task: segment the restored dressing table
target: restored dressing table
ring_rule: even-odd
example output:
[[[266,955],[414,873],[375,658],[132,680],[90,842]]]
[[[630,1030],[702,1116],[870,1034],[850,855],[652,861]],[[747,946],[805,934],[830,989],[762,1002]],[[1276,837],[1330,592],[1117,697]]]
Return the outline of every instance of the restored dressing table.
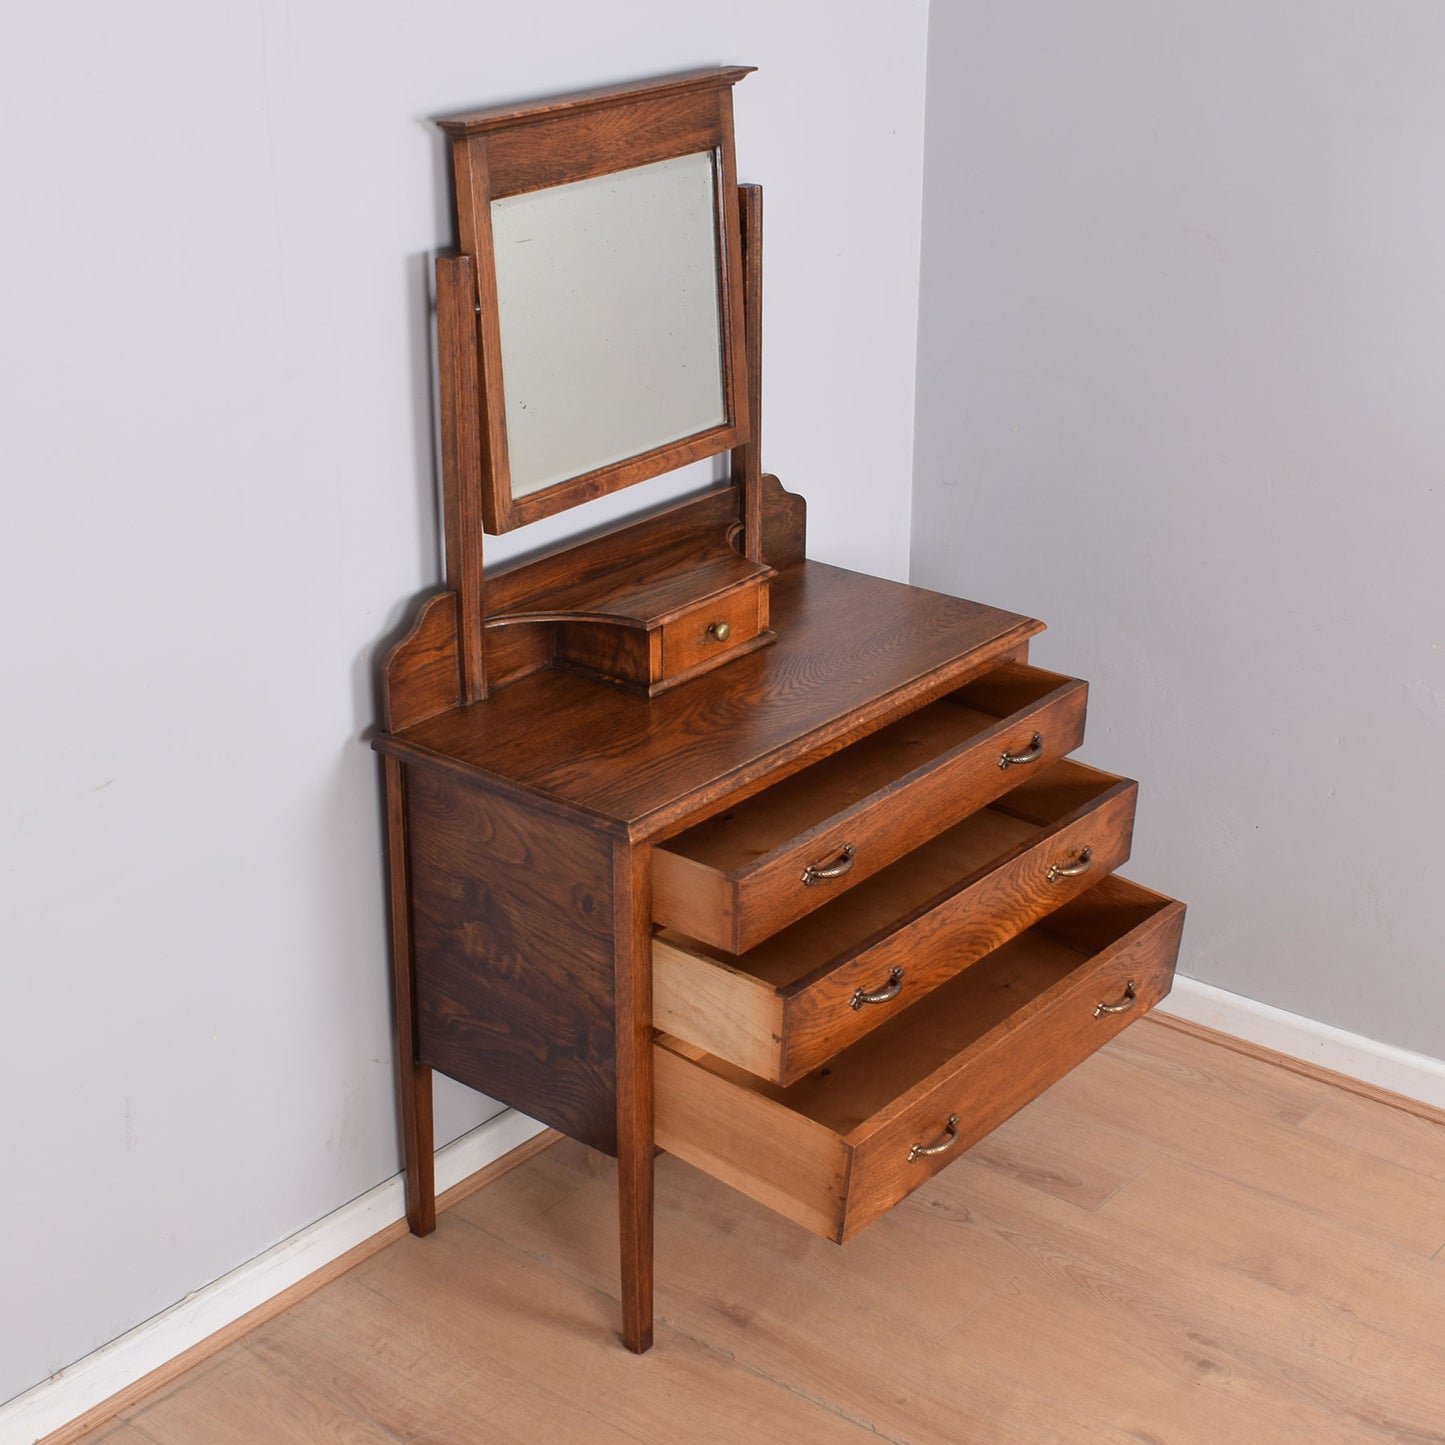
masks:
[[[1129,854],[1136,785],[1066,759],[1083,738],[1086,684],[1027,665],[1028,641],[1043,625],[1002,610],[804,560],[805,507],[759,467],[761,197],[734,176],[730,92],[747,71],[733,67],[444,120],[454,155],[460,254],[438,261],[447,578],[385,663],[383,724],[398,1054],[410,1226],[419,1235],[435,1227],[430,1075],[438,1069],[618,1159],[624,1343],[639,1353],[652,1343],[653,1154],[666,1149],[827,1238],[847,1240],[1158,1001],[1170,987],[1184,907],[1113,874]],[[481,539],[696,459],[729,451],[731,480],[689,500],[484,576]]]

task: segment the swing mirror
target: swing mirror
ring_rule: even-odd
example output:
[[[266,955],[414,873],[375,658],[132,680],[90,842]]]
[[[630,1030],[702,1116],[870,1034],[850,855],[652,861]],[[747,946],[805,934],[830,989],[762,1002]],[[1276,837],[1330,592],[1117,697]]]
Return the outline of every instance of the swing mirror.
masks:
[[[742,288],[730,89],[749,69],[734,66],[520,108],[500,108],[441,121],[452,142],[461,248],[474,273],[481,516],[487,532],[500,533],[739,445],[748,438]]]

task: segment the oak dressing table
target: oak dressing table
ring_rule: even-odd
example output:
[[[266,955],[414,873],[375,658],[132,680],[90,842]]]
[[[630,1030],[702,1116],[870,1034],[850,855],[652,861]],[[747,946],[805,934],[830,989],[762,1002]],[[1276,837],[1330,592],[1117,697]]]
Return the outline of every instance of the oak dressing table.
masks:
[[[423,1235],[435,1226],[431,1077],[437,1069],[618,1159],[624,1343],[640,1353],[652,1343],[653,1154],[666,1149],[821,1235],[841,1242],[868,1224],[1158,1001],[1171,983],[1184,907],[1113,873],[1129,854],[1136,785],[1067,759],[1083,738],[1086,684],[1029,666],[1027,645],[1043,624],[998,609],[805,560],[805,505],[760,469],[761,194],[735,180],[730,97],[745,68],[710,70],[443,121],[454,152],[460,253],[437,261],[447,579],[385,662],[383,731],[399,1074],[410,1228]],[[702,494],[484,576],[481,539],[702,457],[725,453],[731,476]],[[598,414],[577,419],[579,389],[600,366],[614,392]],[[641,423],[612,415],[634,389],[652,398]],[[531,251],[547,227],[569,233],[539,263]],[[546,351],[575,345],[585,355],[552,373]]]

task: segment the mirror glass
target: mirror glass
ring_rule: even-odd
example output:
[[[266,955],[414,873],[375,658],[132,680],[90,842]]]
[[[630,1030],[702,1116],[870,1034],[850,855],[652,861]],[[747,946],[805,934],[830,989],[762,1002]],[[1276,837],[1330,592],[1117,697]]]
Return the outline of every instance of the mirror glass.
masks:
[[[511,494],[523,497],[575,476],[726,423],[720,308],[715,153],[707,151],[494,200],[491,207]]]

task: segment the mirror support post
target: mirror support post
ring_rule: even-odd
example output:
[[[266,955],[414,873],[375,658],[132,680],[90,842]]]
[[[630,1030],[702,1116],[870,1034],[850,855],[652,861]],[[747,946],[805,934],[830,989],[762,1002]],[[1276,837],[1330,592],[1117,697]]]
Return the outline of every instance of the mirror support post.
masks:
[[[738,486],[744,556],[752,561],[762,561],[761,434],[762,312],[762,186],[751,184],[738,186],[743,287],[744,337],[748,396],[749,435],[746,441],[730,453],[733,481]]]
[[[446,569],[448,586],[457,592],[462,705],[477,701],[487,696],[484,652],[482,483],[477,330],[476,325],[477,295],[473,262],[469,256],[439,257],[436,262],[436,290]]]

